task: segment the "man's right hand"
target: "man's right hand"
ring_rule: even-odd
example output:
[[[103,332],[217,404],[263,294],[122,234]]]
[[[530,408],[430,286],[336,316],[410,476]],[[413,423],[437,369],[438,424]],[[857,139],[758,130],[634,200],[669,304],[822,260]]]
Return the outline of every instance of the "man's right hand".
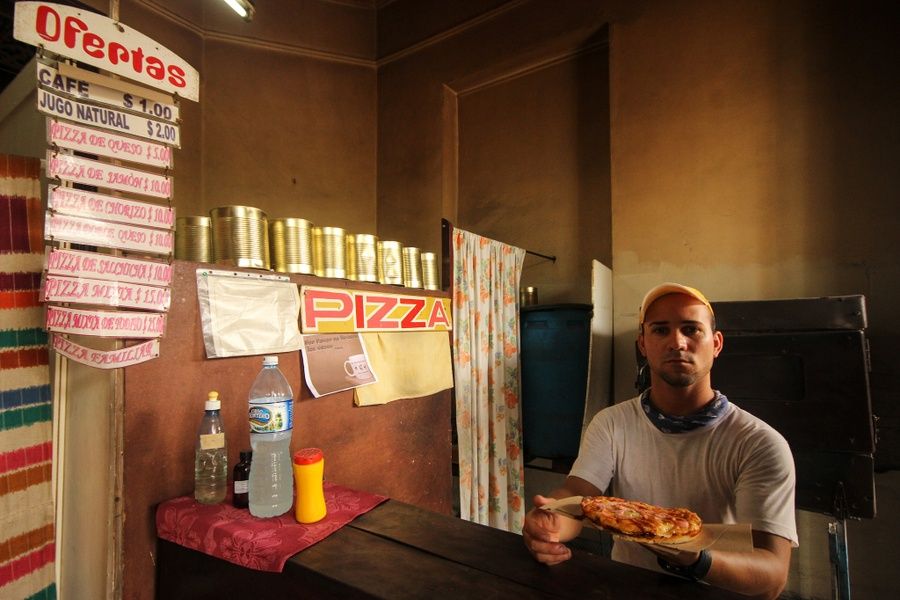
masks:
[[[526,546],[537,561],[550,565],[555,565],[571,558],[571,550],[561,542],[576,537],[580,531],[581,523],[540,508],[555,499],[537,495],[533,500],[535,507],[525,515],[523,530],[523,538]]]

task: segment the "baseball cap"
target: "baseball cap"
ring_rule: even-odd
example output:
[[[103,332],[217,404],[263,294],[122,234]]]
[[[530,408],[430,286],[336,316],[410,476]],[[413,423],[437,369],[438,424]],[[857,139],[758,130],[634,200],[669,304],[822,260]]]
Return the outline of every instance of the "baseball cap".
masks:
[[[659,285],[648,291],[643,300],[640,306],[639,313],[639,325],[643,324],[646,310],[654,302],[661,297],[668,294],[677,293],[688,295],[700,301],[709,309],[711,314],[714,314],[711,304],[701,292],[695,288],[676,283],[668,282]]]

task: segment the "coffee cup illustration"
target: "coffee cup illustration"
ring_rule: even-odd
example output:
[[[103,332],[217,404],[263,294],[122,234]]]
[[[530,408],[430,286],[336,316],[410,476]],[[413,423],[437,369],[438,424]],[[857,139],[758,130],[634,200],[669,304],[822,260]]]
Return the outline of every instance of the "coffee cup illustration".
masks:
[[[371,379],[372,377],[364,354],[356,354],[350,356],[343,364],[345,372],[349,377],[360,379]]]

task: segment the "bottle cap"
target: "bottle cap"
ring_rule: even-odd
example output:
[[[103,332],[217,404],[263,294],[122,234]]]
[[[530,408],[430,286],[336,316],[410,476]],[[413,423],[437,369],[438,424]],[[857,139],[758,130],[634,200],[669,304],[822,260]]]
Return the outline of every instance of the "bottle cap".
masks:
[[[205,410],[220,410],[221,406],[221,402],[218,398],[218,391],[210,391],[208,394],[208,398],[205,403]]]
[[[293,459],[294,464],[302,465],[315,463],[323,459],[323,451],[318,448],[305,448],[294,452]]]
[[[279,361],[279,360],[278,356],[265,356],[263,360],[263,365],[266,366],[278,365]]]
[[[239,455],[240,457],[240,462],[250,461],[252,458],[252,451],[248,450],[243,450],[245,451],[240,451]]]

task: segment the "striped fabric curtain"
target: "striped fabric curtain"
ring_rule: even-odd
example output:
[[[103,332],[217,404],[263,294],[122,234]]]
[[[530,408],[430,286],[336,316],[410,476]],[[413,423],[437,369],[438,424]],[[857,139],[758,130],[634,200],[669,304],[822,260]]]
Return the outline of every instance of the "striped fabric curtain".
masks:
[[[518,291],[525,251],[460,229],[454,229],[452,234],[453,252],[453,355],[460,482],[460,512],[463,519],[517,533],[521,532],[524,516],[524,490],[520,399]]]
[[[43,313],[38,299],[43,263],[43,214],[39,181],[40,163],[38,159],[0,155],[0,598],[52,599],[56,597],[55,574],[54,512],[52,484],[52,412],[48,358],[47,335],[43,330]]]

